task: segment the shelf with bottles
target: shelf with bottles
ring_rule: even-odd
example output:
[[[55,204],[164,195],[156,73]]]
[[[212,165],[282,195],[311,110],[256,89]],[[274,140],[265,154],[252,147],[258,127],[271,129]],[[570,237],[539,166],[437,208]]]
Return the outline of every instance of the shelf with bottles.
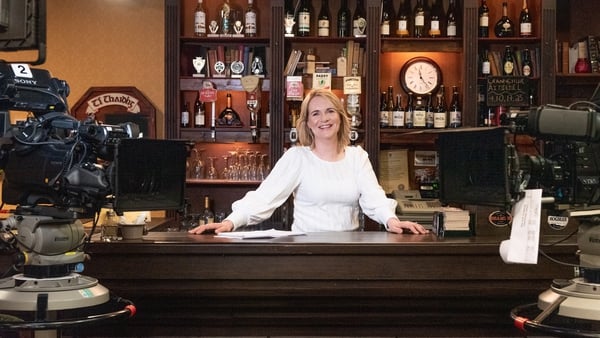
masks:
[[[181,31],[182,36],[187,37],[202,36],[217,39],[254,38],[254,37],[263,38],[269,37],[270,33],[270,26],[259,24],[269,12],[269,3],[264,1],[252,0],[183,0],[180,5]],[[230,13],[226,18],[228,23],[223,24],[222,13]],[[196,16],[200,3],[201,5],[201,11],[204,15]],[[224,27],[228,27],[227,32],[222,31]],[[196,21],[197,17],[203,19]]]
[[[496,0],[480,0],[480,5],[478,9],[479,15],[479,29],[478,36],[480,41],[486,40],[493,41],[496,39],[507,40],[532,39],[539,38],[541,34],[541,26],[542,0],[522,0],[518,1]]]
[[[217,90],[215,102],[202,102],[199,95],[200,91],[196,90],[181,91],[182,106],[179,121],[179,137],[188,139],[212,142],[250,142],[254,143],[269,142],[268,115],[268,93],[261,93],[257,101],[255,96],[248,96],[247,91]],[[250,103],[255,107],[256,112],[251,114]],[[181,123],[187,116],[187,124]],[[183,112],[187,109],[187,114]]]

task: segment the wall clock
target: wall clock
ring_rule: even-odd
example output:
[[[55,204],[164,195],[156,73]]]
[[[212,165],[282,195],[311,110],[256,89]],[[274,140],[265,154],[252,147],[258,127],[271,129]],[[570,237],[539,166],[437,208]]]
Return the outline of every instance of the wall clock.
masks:
[[[429,58],[425,57],[416,57],[407,61],[402,67],[399,75],[401,84],[406,93],[411,92],[418,95],[424,95],[430,93],[434,93],[439,87],[442,82],[442,73],[440,68],[436,62]]]

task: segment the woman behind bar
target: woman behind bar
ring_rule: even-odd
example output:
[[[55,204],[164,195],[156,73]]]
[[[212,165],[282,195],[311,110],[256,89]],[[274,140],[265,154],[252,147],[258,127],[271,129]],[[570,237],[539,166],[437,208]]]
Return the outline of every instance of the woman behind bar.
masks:
[[[395,214],[396,201],[386,197],[385,192],[379,184],[366,152],[360,147],[349,146],[350,118],[338,97],[329,90],[314,90],[308,94],[302,103],[297,127],[300,146],[291,147],[282,155],[266,178],[255,191],[250,191],[241,199],[232,204],[232,213],[221,222],[200,225],[190,230],[190,233],[199,234],[206,231],[227,232],[236,230],[246,225],[257,224],[269,218],[277,207],[284,203],[292,193],[294,197],[294,217],[291,230],[305,232],[334,231],[352,231],[359,230],[359,212],[361,208],[365,215],[384,226],[388,231],[396,233],[408,232],[422,234],[429,232],[419,224],[408,221],[400,221]]]

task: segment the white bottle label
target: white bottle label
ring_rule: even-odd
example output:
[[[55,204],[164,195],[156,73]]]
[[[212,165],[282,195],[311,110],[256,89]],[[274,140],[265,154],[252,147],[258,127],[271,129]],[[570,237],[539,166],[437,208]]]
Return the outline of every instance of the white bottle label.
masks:
[[[521,23],[520,26],[520,35],[524,36],[528,36],[532,35],[532,24],[530,23]]]
[[[195,23],[194,27],[196,35],[197,34],[206,34],[206,13],[204,12],[196,12],[195,15]]]
[[[404,121],[405,117],[404,115],[404,111],[394,110],[392,113],[392,126],[395,127],[403,127],[404,125]]]
[[[254,12],[247,12],[245,16],[245,33],[246,35],[253,34],[253,35],[257,33],[257,20],[256,13]]]
[[[328,37],[330,33],[330,21],[328,20],[319,20],[318,23],[318,36],[323,37]]]
[[[185,111],[184,110],[181,114],[181,122],[184,126],[185,125],[189,124],[189,112]]]
[[[205,115],[202,113],[195,115],[195,125],[198,126],[204,126],[205,124]]]

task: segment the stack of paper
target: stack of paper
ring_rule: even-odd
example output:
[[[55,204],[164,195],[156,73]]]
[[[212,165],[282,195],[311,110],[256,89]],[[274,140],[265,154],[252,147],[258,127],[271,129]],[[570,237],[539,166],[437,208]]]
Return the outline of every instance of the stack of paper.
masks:
[[[254,231],[243,231],[227,232],[219,233],[216,237],[221,237],[241,239],[248,239],[271,238],[275,238],[287,236],[293,236],[304,235],[305,233],[297,231],[285,231],[273,229],[268,230]]]

